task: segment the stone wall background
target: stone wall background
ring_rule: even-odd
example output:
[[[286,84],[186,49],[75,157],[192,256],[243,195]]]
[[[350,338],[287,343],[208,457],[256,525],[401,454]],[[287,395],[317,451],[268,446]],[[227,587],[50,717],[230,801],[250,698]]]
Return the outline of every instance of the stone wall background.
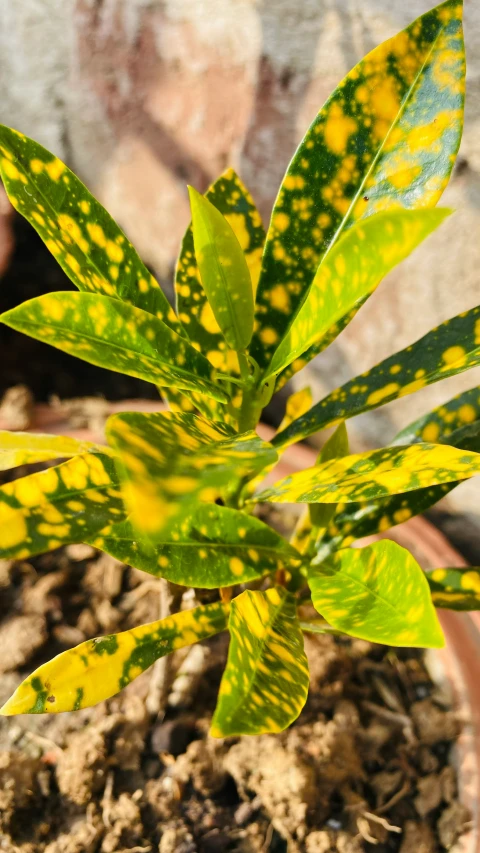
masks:
[[[32,135],[69,163],[121,224],[142,255],[168,287],[179,240],[188,221],[187,182],[202,190],[229,164],[235,166],[249,186],[266,221],[282,174],[298,141],[325,98],[344,75],[366,52],[428,9],[434,0],[253,0],[21,0],[0,0],[0,120]],[[392,273],[338,341],[315,364],[296,378],[297,386],[310,383],[317,397],[419,337],[433,326],[479,302],[480,236],[480,5],[477,0],[465,0],[468,71],[466,127],[458,166],[443,201],[458,211],[409,260]],[[354,422],[351,433],[358,448],[386,443],[398,428],[428,409],[480,381],[479,368],[426,389]],[[450,502],[480,516],[480,483],[461,485]]]

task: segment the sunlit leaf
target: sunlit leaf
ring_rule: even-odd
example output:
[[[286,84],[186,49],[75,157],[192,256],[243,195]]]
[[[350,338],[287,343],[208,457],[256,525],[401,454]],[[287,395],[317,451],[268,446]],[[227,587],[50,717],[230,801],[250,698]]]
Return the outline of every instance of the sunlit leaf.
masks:
[[[265,373],[266,377],[277,375],[292,362],[302,357],[306,364],[305,353],[316,354],[332,341],[331,332],[332,326],[342,330],[345,324],[344,317],[351,318],[375,289],[388,272],[404,259],[448,216],[450,211],[439,209],[414,211],[394,210],[378,214],[355,225],[334,246],[318,269],[306,298],[275,352]]]
[[[254,475],[276,460],[276,454],[271,445],[262,441],[253,431],[238,435],[230,428],[220,423],[213,424],[194,415],[161,412],[149,414],[125,413],[111,417],[107,423],[107,437],[119,452],[125,478],[124,489],[126,501],[132,514],[132,522],[137,529],[157,541],[190,510],[193,501],[212,502],[218,498],[230,495],[246,475]]]
[[[307,411],[309,410],[312,404],[312,393],[310,387],[306,387],[292,394],[287,398],[285,414],[280,424],[278,431],[285,429],[288,425]]]
[[[9,482],[0,488],[0,559],[13,558],[20,559],[54,549],[62,544],[84,541],[89,535],[111,523],[121,520],[125,513],[114,461],[110,456],[87,453],[75,457],[55,467]]]
[[[202,284],[215,319],[227,343],[233,351],[244,351],[250,342],[253,329],[254,304],[252,283],[243,250],[229,223],[211,202],[189,186],[195,254]]]
[[[93,294],[70,292],[59,292],[34,298],[0,315],[0,321],[17,330],[91,363],[157,384],[200,391],[221,401],[228,400],[227,394],[214,382],[214,370],[206,358],[194,349],[185,338],[181,337],[161,321],[147,312],[119,300]]]
[[[296,614],[295,600],[284,588],[277,587],[263,591],[246,591],[232,601],[229,623],[230,643],[227,665],[221,682],[218,701],[210,733],[215,737],[250,735],[282,731],[297,718],[306,700],[309,682],[308,665],[303,646],[303,637]]]
[[[175,285],[177,300],[177,309],[189,338],[200,346],[201,350],[213,364],[224,372],[228,371],[239,372],[236,356],[227,350],[226,343],[211,308],[200,280],[200,275],[195,255],[191,224],[185,233],[176,270]],[[233,169],[227,169],[207,191],[206,197],[228,221],[244,252],[254,291],[257,285],[265,236],[260,216],[248,191]]]
[[[89,540],[90,544],[110,554],[122,562],[181,585],[203,588],[218,588],[247,582],[264,574],[299,563],[300,555],[277,533],[258,519],[232,509],[212,504],[199,504],[192,509],[178,525],[174,525],[165,541],[161,539],[154,546],[140,537],[130,522],[124,522],[102,531]]]
[[[480,610],[480,567],[460,569],[456,568],[444,568],[431,570],[426,572],[426,577],[430,587],[431,595],[434,607],[459,611],[467,611]]]
[[[417,441],[443,441],[447,443],[452,443],[446,440],[448,436],[459,428],[473,423],[480,420],[480,388],[476,387],[462,393],[411,423],[397,434],[392,443],[397,444],[411,444]]]
[[[49,434],[38,434],[16,431],[15,432],[0,430],[0,467],[1,471],[27,464],[41,462],[54,459],[68,458],[91,451],[108,453],[109,449],[88,441],[81,441],[72,437]]]
[[[271,442],[277,446],[284,446],[302,439],[339,421],[379,407],[391,401],[409,394],[437,381],[462,372],[480,364],[480,305],[445,322],[411,345],[386,359],[368,371],[356,377],[335,390],[275,437]]]
[[[11,203],[33,226],[70,279],[81,291],[90,291],[121,299],[153,314],[181,334],[182,328],[160,287],[114,220],[77,177],[56,157],[38,143],[15,130],[0,125],[0,173]]]
[[[379,501],[371,500],[358,503],[351,503],[339,508],[333,520],[324,534],[318,547],[315,562],[320,562],[331,552],[348,545],[356,540],[388,529],[402,523],[432,507],[458,485],[458,481],[452,482],[393,496]],[[446,443],[460,449],[480,453],[480,423],[472,423],[458,429],[444,438]]]
[[[57,656],[37,669],[17,689],[0,711],[5,716],[28,713],[56,713],[90,707],[116,694],[160,658],[176,650],[207,638],[224,630],[227,626],[228,609],[223,603],[219,602],[180,612],[167,618],[120,633],[89,640]]]
[[[310,567],[308,577],[314,607],[334,627],[356,637],[374,642],[400,646],[423,647],[442,647],[445,641],[432,603],[429,588],[423,571],[408,551],[391,541],[384,540],[362,549],[344,549],[333,555],[319,567]]]
[[[266,366],[287,328],[292,316],[305,297],[319,263],[342,233],[360,219],[391,208],[435,207],[449,177],[461,137],[464,94],[464,52],[461,23],[461,2],[448,0],[372,51],[348,74],[317,115],[289,166],[275,204],[266,244],[257,296],[259,329],[252,342],[252,354],[261,366]]]
[[[348,456],[325,463],[288,476],[256,495],[256,501],[315,503],[346,503],[369,499],[377,499],[422,488],[469,478],[480,473],[480,454],[454,448],[447,445],[415,444],[410,446],[390,447]]]

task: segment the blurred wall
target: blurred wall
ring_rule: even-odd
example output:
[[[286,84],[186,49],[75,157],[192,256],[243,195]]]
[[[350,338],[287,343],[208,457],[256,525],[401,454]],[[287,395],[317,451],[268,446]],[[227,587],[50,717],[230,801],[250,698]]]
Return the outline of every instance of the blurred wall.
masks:
[[[39,139],[74,168],[123,226],[145,260],[168,282],[180,238],[189,218],[185,183],[204,189],[226,165],[233,164],[250,187],[266,220],[279,182],[298,140],[326,97],[350,67],[379,42],[395,33],[431,6],[427,0],[247,0],[0,0],[0,119]],[[422,335],[434,325],[480,302],[480,2],[466,0],[465,19],[469,67],[466,126],[459,164],[443,202],[456,208],[458,212],[386,281],[334,346],[296,380],[299,386],[311,382],[317,397]],[[461,390],[480,383],[479,369],[431,387],[356,421],[353,431],[358,446],[374,446],[389,440],[398,427]],[[456,504],[480,511],[480,487],[470,482],[459,489]]]

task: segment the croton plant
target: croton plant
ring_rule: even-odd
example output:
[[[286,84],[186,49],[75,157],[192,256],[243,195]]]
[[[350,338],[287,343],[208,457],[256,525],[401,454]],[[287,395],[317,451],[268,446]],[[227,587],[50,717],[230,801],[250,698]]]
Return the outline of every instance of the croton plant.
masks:
[[[448,0],[372,51],[348,74],[316,116],[289,165],[278,193],[267,234],[250,194],[232,168],[221,175],[203,196],[190,187],[192,222],[183,239],[175,274],[176,311],[121,230],[75,175],[59,159],[22,133],[3,126],[0,131],[0,170],[11,203],[31,223],[78,290],[37,297],[1,315],[2,323],[92,363],[155,383],[170,409],[153,413],[123,412],[107,420],[105,446],[52,435],[0,432],[0,467],[4,469],[51,460],[59,462],[0,487],[0,557],[23,559],[69,543],[89,543],[129,565],[184,587],[211,590],[210,601],[132,630],[86,641],[35,670],[3,707],[1,714],[55,712],[84,708],[114,695],[162,656],[223,631],[230,631],[230,645],[211,730],[214,737],[281,731],[297,717],[307,697],[309,679],[303,632],[333,631],[395,646],[438,647],[445,643],[435,608],[476,609],[480,601],[480,569],[423,571],[407,550],[384,538],[366,547],[351,547],[359,538],[385,531],[430,507],[462,481],[480,473],[480,388],[469,390],[403,429],[388,447],[351,455],[345,421],[480,363],[480,306],[460,314],[313,404],[308,387],[288,398],[285,418],[270,443],[255,432],[263,408],[283,385],[335,339],[389,272],[452,213],[436,206],[452,171],[461,137],[464,96],[464,57],[460,2]],[[288,445],[335,426],[314,466],[276,481],[271,472]],[[290,542],[257,516],[259,503],[306,503]],[[305,605],[312,605],[319,615],[305,622]]]

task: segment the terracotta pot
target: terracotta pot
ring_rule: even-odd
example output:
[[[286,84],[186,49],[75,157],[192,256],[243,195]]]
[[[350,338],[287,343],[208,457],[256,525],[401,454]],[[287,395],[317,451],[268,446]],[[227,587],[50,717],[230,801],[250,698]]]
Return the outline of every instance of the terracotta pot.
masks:
[[[459,840],[449,853],[480,853],[480,678],[478,672],[478,662],[480,658],[480,613],[457,613],[441,610],[440,617],[447,641],[444,649],[427,652],[427,663],[433,678],[443,690],[451,696],[463,725],[461,734],[456,743],[453,762],[457,770],[461,801],[472,813],[472,827]],[[370,537],[365,542],[381,538],[390,538],[409,549],[423,568],[464,567],[469,565],[441,533],[423,517],[416,517],[378,536]],[[68,435],[86,440],[103,441],[101,431],[73,428],[59,411],[46,404],[40,404],[35,407],[31,431]],[[315,464],[317,452],[305,445],[289,447],[278,464],[268,477],[269,482]],[[160,402],[146,400],[126,400],[119,403],[107,403],[105,407],[106,416],[121,411],[159,411],[165,408]],[[261,423],[258,432],[264,439],[269,440],[275,431],[270,427]],[[0,428],[6,428],[0,418]]]

